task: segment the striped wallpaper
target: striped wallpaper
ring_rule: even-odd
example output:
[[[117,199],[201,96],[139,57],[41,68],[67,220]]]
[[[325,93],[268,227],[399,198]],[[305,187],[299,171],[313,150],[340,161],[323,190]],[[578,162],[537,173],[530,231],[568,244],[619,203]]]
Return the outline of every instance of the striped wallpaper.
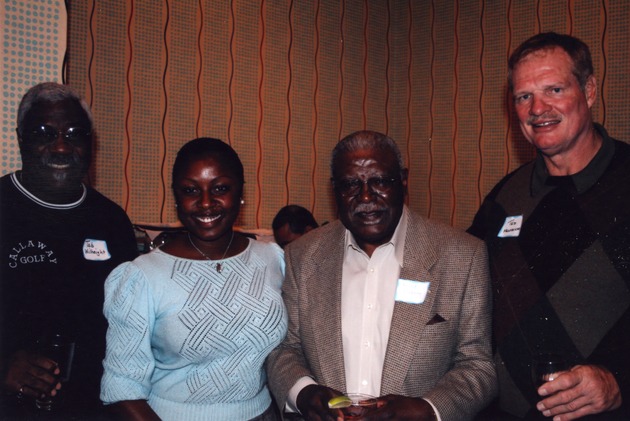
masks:
[[[184,142],[199,136],[214,136],[229,142],[241,155],[246,171],[245,201],[239,224],[249,229],[268,228],[277,210],[289,202],[309,207],[320,222],[336,218],[329,183],[329,155],[338,139],[355,130],[370,129],[386,132],[398,142],[410,169],[408,206],[427,216],[465,229],[484,196],[501,177],[530,159],[534,153],[521,136],[506,93],[506,63],[510,52],[523,40],[540,31],[556,30],[580,37],[591,46],[600,93],[593,115],[617,138],[630,140],[630,84],[626,83],[630,67],[630,2],[606,0],[452,0],[160,0],[97,1],[68,2],[68,47],[65,73],[67,82],[83,93],[94,109],[99,137],[95,163],[90,179],[95,186],[124,207],[135,223],[171,223],[176,221],[170,186],[170,169],[176,152]]]

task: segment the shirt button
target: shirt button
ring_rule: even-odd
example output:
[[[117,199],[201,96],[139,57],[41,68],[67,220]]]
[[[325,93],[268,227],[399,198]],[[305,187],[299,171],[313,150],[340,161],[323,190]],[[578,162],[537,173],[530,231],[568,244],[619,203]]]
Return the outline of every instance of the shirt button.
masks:
[[[372,310],[373,308],[373,304],[368,304],[367,307],[367,309]]]
[[[361,382],[363,386],[366,386],[368,384],[367,380],[364,380]]]

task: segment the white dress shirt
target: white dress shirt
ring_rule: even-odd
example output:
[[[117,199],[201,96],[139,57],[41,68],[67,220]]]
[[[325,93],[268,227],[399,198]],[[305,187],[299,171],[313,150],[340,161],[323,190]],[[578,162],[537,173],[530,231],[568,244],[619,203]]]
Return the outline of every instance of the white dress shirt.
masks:
[[[394,305],[394,297],[401,267],[403,263],[404,243],[407,225],[406,210],[404,212],[390,241],[376,248],[370,257],[359,247],[350,232],[346,230],[345,243],[345,251],[342,272],[342,283],[341,306],[343,350],[347,392],[368,394],[374,396],[380,396],[382,372],[386,351]]]

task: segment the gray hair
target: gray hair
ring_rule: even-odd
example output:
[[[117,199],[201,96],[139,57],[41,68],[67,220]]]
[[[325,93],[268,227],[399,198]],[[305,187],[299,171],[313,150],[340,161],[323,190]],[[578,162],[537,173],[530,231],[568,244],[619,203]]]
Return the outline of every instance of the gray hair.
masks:
[[[77,102],[82,108],[86,115],[90,125],[90,131],[94,126],[92,113],[88,105],[83,98],[81,98],[77,92],[67,85],[60,84],[53,82],[43,82],[32,87],[28,90],[21,100],[18,110],[17,119],[17,125],[18,133],[23,133],[24,127],[24,120],[34,105],[42,101],[53,102],[59,102],[70,99]]]
[[[332,178],[335,179],[335,167],[340,155],[358,150],[373,149],[393,153],[396,158],[400,173],[405,168],[401,153],[395,141],[389,137],[381,133],[373,131],[364,130],[362,131],[357,131],[346,136],[338,142],[332,152],[330,168]]]

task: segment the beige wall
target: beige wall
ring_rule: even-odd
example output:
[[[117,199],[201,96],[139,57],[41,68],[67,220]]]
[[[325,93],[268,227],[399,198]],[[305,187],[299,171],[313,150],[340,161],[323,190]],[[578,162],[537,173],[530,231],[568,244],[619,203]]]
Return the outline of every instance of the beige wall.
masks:
[[[467,227],[483,196],[502,176],[531,158],[533,152],[524,142],[506,101],[506,59],[516,45],[537,32],[551,30],[575,34],[591,45],[600,89],[594,115],[617,138],[630,140],[629,110],[630,7],[625,2],[578,0],[505,1],[335,0],[236,0],[100,1],[70,2],[67,73],[68,82],[84,93],[94,110],[100,138],[91,182],[100,190],[121,204],[135,222],[167,223],[176,221],[170,189],[170,170],[175,152],[184,142],[198,136],[214,136],[230,142],[243,158],[246,170],[246,200],[240,223],[248,228],[268,228],[275,212],[286,203],[299,203],[312,210],[319,221],[334,219],[335,213],[330,194],[328,163],[331,149],[339,138],[357,129],[375,129],[389,134],[399,143],[410,168],[409,205],[420,213],[459,227]]]

